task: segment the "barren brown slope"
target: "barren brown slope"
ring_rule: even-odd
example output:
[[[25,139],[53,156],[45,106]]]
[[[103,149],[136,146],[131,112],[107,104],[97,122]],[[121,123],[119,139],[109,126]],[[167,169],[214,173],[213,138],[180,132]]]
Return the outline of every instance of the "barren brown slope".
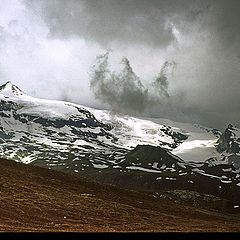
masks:
[[[137,192],[124,190],[90,181],[83,178],[47,169],[34,166],[26,165],[12,161],[0,159],[0,231],[75,231],[79,232],[102,231],[183,231],[240,231],[240,224],[239,220],[232,220],[200,213],[183,205],[177,205],[166,200],[160,199]]]

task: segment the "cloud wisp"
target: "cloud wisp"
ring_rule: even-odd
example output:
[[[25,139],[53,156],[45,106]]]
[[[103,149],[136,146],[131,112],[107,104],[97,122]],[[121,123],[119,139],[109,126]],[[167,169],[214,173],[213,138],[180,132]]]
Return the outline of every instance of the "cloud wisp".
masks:
[[[90,81],[90,86],[96,98],[109,105],[111,109],[117,112],[144,115],[151,108],[155,106],[162,106],[168,104],[170,105],[170,96],[168,87],[169,83],[167,77],[167,72],[171,68],[175,67],[176,63],[165,62],[161,68],[159,73],[150,83],[149,81],[146,87],[140,77],[138,77],[131,66],[130,61],[125,57],[123,57],[120,63],[121,67],[119,71],[111,70],[109,62],[110,53],[106,52],[105,54],[97,56],[96,61],[91,70]]]

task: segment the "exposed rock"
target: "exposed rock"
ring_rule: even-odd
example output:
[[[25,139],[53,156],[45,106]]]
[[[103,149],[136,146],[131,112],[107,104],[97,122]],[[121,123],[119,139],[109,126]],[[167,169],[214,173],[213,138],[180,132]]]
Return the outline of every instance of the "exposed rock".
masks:
[[[223,133],[220,137],[218,141],[217,150],[218,152],[222,152],[226,151],[228,153],[234,153],[232,154],[239,153],[240,151],[240,137],[239,139],[240,133],[240,129],[239,129],[235,127],[234,128],[232,124],[229,124],[225,131]]]
[[[180,161],[182,162],[182,160],[168,152],[167,150],[160,147],[157,147],[149,145],[137,145],[137,147],[135,148],[126,155],[125,165],[133,164],[138,165],[136,164],[141,163],[141,166],[145,166],[150,163],[153,164],[154,162],[159,164],[157,165],[161,167],[165,163],[166,167],[170,167]]]

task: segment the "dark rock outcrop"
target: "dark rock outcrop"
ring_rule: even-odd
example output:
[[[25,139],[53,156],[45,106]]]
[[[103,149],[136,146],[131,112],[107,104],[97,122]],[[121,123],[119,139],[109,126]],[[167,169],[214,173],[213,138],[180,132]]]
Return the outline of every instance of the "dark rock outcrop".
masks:
[[[240,151],[240,140],[236,135],[235,131],[239,129],[235,128],[234,128],[232,124],[229,124],[225,131],[223,133],[218,140],[217,151],[221,153],[222,152],[226,151],[228,153],[234,153],[232,154],[239,153]]]

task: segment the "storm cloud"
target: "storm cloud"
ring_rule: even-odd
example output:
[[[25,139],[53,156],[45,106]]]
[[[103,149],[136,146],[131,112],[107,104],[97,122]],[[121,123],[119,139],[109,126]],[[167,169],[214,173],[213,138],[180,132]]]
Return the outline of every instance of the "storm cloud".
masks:
[[[101,100],[111,106],[111,109],[117,112],[136,114],[140,115],[144,113],[155,105],[160,106],[164,104],[169,103],[168,98],[170,98],[168,91],[168,80],[166,76],[167,69],[176,63],[165,62],[160,71],[158,75],[146,86],[144,86],[141,79],[136,74],[133,70],[128,59],[125,57],[123,57],[120,63],[121,67],[118,72],[111,70],[109,64],[109,57],[110,53],[108,51],[107,53],[100,55],[96,58],[96,62],[93,66],[90,78],[90,86],[94,93],[96,98]]]
[[[63,99],[94,107],[113,109],[131,114],[137,114],[141,113],[147,116],[170,118],[180,121],[196,122],[214,127],[223,128],[230,122],[239,126],[240,112],[239,104],[240,100],[240,29],[240,1],[236,0],[92,0],[11,0],[3,1],[0,8],[0,76],[2,81],[10,80],[17,84],[26,91],[38,97]],[[102,73],[98,71],[101,66],[105,69]],[[110,52],[113,57],[107,56],[105,52]]]

